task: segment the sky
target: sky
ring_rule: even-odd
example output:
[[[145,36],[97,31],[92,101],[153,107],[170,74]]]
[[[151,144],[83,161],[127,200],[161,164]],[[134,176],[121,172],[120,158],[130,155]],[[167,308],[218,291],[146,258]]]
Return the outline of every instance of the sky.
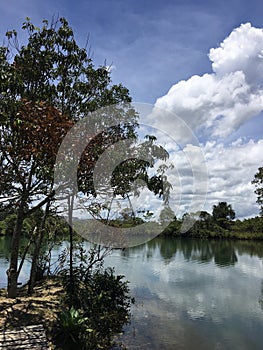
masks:
[[[195,163],[200,163],[195,172],[203,171],[207,176],[205,201],[204,196],[196,202],[196,208],[201,202],[202,208],[211,212],[212,206],[220,201],[226,201],[232,205],[238,218],[250,217],[258,214],[259,210],[251,181],[258,168],[263,165],[263,63],[263,3],[259,0],[200,1],[152,0],[102,0],[58,1],[0,0],[0,38],[8,30],[17,29],[22,43],[26,35],[18,31],[26,16],[30,17],[35,25],[41,25],[42,18],[51,19],[53,15],[66,17],[73,29],[79,45],[84,46],[88,36],[93,60],[96,65],[103,65],[105,61],[111,68],[112,79],[114,83],[121,83],[128,88],[134,101],[153,105],[153,113],[141,122],[149,124],[157,130],[161,139],[170,150],[170,160],[174,165],[172,176],[175,198],[180,191],[180,205],[178,213],[194,209],[189,202],[200,183],[206,180],[198,178],[192,179],[186,175],[184,163],[186,158],[194,174]],[[194,135],[194,143],[186,137],[189,131]]]

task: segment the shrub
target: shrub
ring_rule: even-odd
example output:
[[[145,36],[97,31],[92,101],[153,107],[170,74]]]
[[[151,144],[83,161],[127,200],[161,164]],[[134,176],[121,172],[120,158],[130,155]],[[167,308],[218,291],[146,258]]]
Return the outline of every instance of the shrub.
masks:
[[[130,306],[134,301],[129,295],[128,281],[123,281],[124,276],[114,274],[114,268],[104,268],[101,259],[94,260],[94,250],[88,254],[81,248],[78,257],[75,262],[72,276],[66,268],[62,273],[62,282],[66,293],[62,304],[69,306],[58,316],[60,331],[57,342],[62,343],[63,349],[110,349],[113,345],[113,339],[114,335],[121,332],[123,325],[129,321],[130,311]]]

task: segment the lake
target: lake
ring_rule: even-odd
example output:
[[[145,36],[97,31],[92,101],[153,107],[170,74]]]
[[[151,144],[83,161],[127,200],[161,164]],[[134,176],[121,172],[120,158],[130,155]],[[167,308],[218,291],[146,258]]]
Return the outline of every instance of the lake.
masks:
[[[235,241],[215,241],[183,238],[185,239],[157,238],[147,243],[136,247],[123,250],[114,250],[111,255],[106,258],[105,265],[114,266],[116,273],[125,275],[130,282],[131,295],[135,297],[136,302],[132,309],[132,316],[130,324],[126,327],[124,335],[120,338],[129,349],[170,350],[234,350],[262,350],[263,346],[263,242]],[[0,287],[6,285],[6,276],[5,271],[9,265],[7,260],[10,242],[3,236],[0,240]],[[26,281],[29,266],[27,262],[20,277],[21,283]],[[54,255],[57,256],[62,247],[54,247]]]

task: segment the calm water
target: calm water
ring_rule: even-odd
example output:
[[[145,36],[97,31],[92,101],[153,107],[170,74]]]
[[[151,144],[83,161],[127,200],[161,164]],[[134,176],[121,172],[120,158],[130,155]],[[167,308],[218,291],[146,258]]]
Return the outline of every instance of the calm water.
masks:
[[[128,349],[135,349],[208,350],[237,350],[263,350],[263,242],[242,242],[208,241],[185,239],[156,239],[143,245],[122,251],[116,250],[106,260],[106,265],[114,266],[117,273],[125,275],[130,282],[131,293],[137,299],[132,311],[132,319],[122,338]],[[1,286],[5,284],[9,241],[2,238],[0,242],[0,270]],[[20,281],[26,280],[27,266],[25,266]],[[56,256],[60,250],[58,246],[54,252]]]

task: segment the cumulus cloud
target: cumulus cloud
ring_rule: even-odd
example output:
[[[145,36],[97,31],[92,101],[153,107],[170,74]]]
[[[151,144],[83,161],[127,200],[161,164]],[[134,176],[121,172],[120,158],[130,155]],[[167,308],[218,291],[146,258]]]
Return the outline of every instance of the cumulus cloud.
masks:
[[[205,161],[200,163],[200,168],[207,169],[207,193],[205,206],[200,208],[211,212],[213,205],[220,201],[231,203],[239,218],[253,216],[259,213],[253,186],[251,182],[257,170],[263,163],[263,139],[257,141],[252,139],[240,138],[233,141],[233,136],[242,125],[246,126],[247,121],[260,114],[263,108],[263,29],[253,28],[249,22],[233,30],[227,38],[216,48],[211,48],[208,56],[211,62],[212,73],[208,73],[201,76],[195,75],[186,80],[180,81],[172,86],[167,94],[157,99],[151,116],[156,128],[164,129],[180,145],[182,154],[187,155],[187,150],[199,148],[192,135],[202,140],[202,149]],[[194,181],[195,177],[186,171],[185,161],[178,152],[170,152],[172,160],[176,164],[180,182],[174,175],[174,191],[172,198],[176,204],[180,193],[180,204],[178,210],[183,213],[200,205],[195,188],[199,181]],[[196,158],[193,154],[189,159],[195,168],[195,158],[198,163],[201,158]],[[263,128],[259,123],[258,128]],[[228,142],[231,138],[233,143]],[[195,202],[195,206],[190,204]]]
[[[251,24],[247,23],[234,30],[218,47],[210,50],[209,57],[212,63],[212,73],[201,76],[196,75],[185,81],[181,81],[172,86],[167,94],[157,99],[155,107],[167,110],[175,113],[186,122],[189,127],[198,134],[201,131],[207,138],[211,137],[226,137],[236,130],[249,119],[259,114],[263,108],[263,30],[251,26]],[[172,126],[173,122],[172,114],[170,119],[166,118],[166,122]],[[159,126],[164,122],[159,118]]]
[[[200,161],[194,155],[198,150],[196,146],[189,145],[183,150],[170,153],[170,161],[174,164],[174,168],[167,173],[173,186],[171,193],[170,204],[176,215],[180,217],[187,212],[196,212],[201,210],[205,210],[211,212],[214,205],[221,201],[225,201],[232,204],[238,218],[242,218],[257,215],[259,210],[254,192],[254,188],[251,182],[260,164],[263,164],[263,140],[255,141],[251,140],[247,142],[240,139],[229,145],[222,143],[216,143],[216,141],[208,141],[203,147],[204,160],[199,165],[199,169],[204,171],[199,173],[194,173],[195,163]],[[187,154],[191,154],[190,159]]]
[[[258,212],[258,207],[256,203],[256,197],[253,192],[254,188],[251,182],[260,164],[263,164],[263,140],[244,142],[240,139],[227,146],[226,147],[223,143],[209,142],[204,146],[204,151],[208,172],[208,183],[207,202],[206,206],[208,211],[211,211],[212,205],[220,201],[226,201],[232,204],[237,216],[241,218],[244,217],[254,215]]]
[[[263,29],[252,27],[250,23],[246,23],[232,31],[230,35],[222,42],[218,48],[213,48],[210,50],[209,57],[212,62],[212,70],[219,76],[224,76],[225,74],[229,74],[236,71],[243,71],[248,82],[252,84],[258,83],[262,83],[263,79],[262,73],[263,65]]]

